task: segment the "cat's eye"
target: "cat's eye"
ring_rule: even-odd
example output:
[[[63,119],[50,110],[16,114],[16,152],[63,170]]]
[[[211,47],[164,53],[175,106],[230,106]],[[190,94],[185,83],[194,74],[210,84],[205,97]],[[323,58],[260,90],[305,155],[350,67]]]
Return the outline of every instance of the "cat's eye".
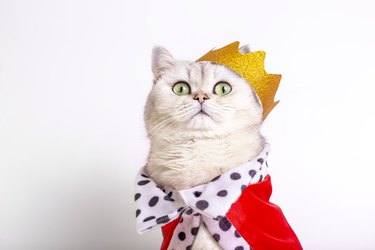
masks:
[[[184,82],[179,82],[175,84],[172,89],[175,94],[181,96],[181,95],[185,95],[190,94],[190,88],[189,84],[188,84]]]
[[[214,92],[215,94],[223,96],[229,94],[231,92],[232,88],[228,83],[224,82],[218,82],[214,87]]]

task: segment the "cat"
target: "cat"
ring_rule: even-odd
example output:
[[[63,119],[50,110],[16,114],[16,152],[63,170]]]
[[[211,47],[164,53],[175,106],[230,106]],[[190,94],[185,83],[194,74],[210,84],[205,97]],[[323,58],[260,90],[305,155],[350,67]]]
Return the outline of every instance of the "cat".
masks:
[[[232,70],[222,65],[210,62],[198,62],[175,59],[167,49],[158,46],[153,48],[152,59],[153,85],[146,102],[144,113],[144,117],[147,133],[151,144],[146,169],[147,174],[161,187],[167,186],[176,190],[186,189],[209,182],[213,178],[252,159],[262,151],[266,144],[265,139],[260,130],[263,110],[258,97],[248,82]],[[222,249],[209,233],[202,223],[191,249]],[[246,53],[250,52],[249,45],[240,47],[240,53]]]

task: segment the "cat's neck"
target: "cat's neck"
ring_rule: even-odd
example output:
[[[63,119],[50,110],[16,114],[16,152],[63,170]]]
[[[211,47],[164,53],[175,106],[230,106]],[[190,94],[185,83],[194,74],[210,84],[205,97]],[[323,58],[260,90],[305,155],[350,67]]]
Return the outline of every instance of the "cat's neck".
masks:
[[[263,136],[260,134],[259,129],[246,129],[223,136],[199,137],[194,136],[190,137],[183,136],[176,133],[166,138],[159,138],[158,141],[151,141],[151,147],[146,171],[155,181],[159,186],[168,186],[178,190],[192,187],[201,184],[209,182],[214,177],[242,164],[258,155],[264,147],[265,142]]]

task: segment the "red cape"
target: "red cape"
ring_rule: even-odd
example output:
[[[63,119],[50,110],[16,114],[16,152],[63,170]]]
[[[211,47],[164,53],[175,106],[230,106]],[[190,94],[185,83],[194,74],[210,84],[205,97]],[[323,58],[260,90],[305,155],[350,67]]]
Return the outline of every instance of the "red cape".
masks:
[[[241,235],[254,250],[299,250],[303,249],[295,233],[288,223],[280,208],[269,201],[272,191],[271,177],[267,176],[263,181],[256,184],[249,185],[244,191],[239,198],[231,207],[226,215],[228,219]],[[173,235],[175,229],[180,219],[179,218],[161,227],[164,239],[161,246],[161,250],[167,250]]]

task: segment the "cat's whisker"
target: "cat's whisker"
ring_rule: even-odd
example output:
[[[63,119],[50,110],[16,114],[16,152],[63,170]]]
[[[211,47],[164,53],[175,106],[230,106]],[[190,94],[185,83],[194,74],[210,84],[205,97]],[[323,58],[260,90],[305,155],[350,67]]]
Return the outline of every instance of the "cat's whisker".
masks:
[[[171,109],[171,107],[167,107],[163,108],[157,107],[156,110],[161,111],[170,111]],[[191,103],[184,103],[180,105],[179,108],[183,108],[191,106]]]
[[[169,114],[164,115],[161,117],[159,116],[161,115],[157,113],[155,114],[150,115],[151,121],[153,117],[160,117],[160,118],[155,121],[152,122],[154,123],[158,123],[153,127],[152,127],[148,133],[151,134],[155,131],[155,129],[161,126],[174,118],[178,118],[176,117],[178,116]],[[191,110],[190,109],[190,105],[186,105],[188,104],[184,105],[181,111],[185,111],[185,109]],[[182,116],[185,115],[187,114],[182,114]],[[166,109],[169,111],[170,111],[170,109]]]
[[[149,135],[150,140],[159,132],[164,128],[168,126],[170,124],[174,122],[172,121],[176,118],[174,117],[172,117],[168,119],[159,124],[152,128],[154,129],[150,130]]]
[[[165,118],[166,116],[169,117],[171,116],[170,112],[168,113],[163,114],[162,112],[159,112],[149,115],[149,118],[152,119],[156,117],[159,117],[158,120]]]
[[[173,115],[168,115],[167,117],[169,118],[163,117],[159,118],[158,120],[153,123],[157,123],[156,125],[151,128],[148,132],[150,134],[152,134],[155,129],[156,129],[175,118],[175,116]]]
[[[236,109],[238,108],[233,106],[222,104],[219,105],[214,103],[209,105],[211,106],[209,107],[213,107],[218,109],[222,109],[228,111],[230,111],[234,109]]]
[[[179,121],[176,120],[182,117],[185,116],[186,116],[187,113],[186,112],[178,115],[173,116],[170,118],[162,122],[154,127],[153,130],[154,132],[153,133],[149,132],[150,136],[150,140],[151,139],[166,126],[163,125],[169,124],[167,123],[173,119],[177,119],[175,120],[177,121],[170,123],[173,124],[173,123],[175,124]],[[155,128],[158,127],[158,128],[155,132],[154,128]],[[166,125],[169,127],[171,126]]]
[[[156,139],[154,143],[154,145],[158,145],[157,144],[159,140],[165,133],[169,128],[177,123],[177,121],[176,121],[174,122],[173,122],[162,131]]]
[[[233,108],[234,109],[238,108],[238,107],[225,104],[222,104],[222,107]]]
[[[222,111],[224,111],[220,108],[214,107],[215,106],[211,106],[209,107],[208,108],[207,113],[212,117],[210,118],[215,118],[216,116],[223,117]]]

